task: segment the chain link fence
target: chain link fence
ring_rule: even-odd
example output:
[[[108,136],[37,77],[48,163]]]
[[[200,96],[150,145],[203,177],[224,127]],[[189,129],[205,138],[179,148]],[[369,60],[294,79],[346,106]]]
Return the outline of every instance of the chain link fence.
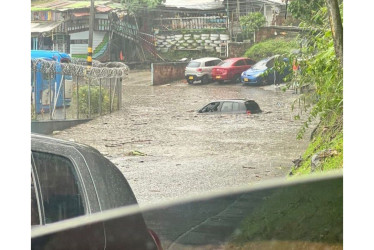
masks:
[[[121,108],[122,98],[122,83],[123,79],[127,78],[129,70],[128,66],[119,62],[115,62],[101,63],[94,60],[91,67],[88,66],[85,60],[73,58],[70,63],[61,63],[53,60],[41,59],[31,59],[31,117],[33,121],[54,120],[87,119],[110,113]]]

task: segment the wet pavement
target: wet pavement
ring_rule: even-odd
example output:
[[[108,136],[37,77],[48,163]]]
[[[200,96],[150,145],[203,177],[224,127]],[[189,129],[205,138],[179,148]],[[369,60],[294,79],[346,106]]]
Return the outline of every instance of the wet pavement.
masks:
[[[123,83],[123,102],[121,110],[86,123],[57,133],[52,136],[87,144],[96,148],[118,166],[129,182],[140,204],[147,204],[207,191],[250,184],[270,178],[286,176],[294,159],[298,158],[308,146],[308,132],[303,140],[297,140],[296,135],[303,122],[294,120],[295,111],[291,111],[291,105],[297,96],[290,91],[284,92],[274,86],[252,87],[230,83],[224,84],[214,83],[189,85],[182,81],[160,86],[150,86],[150,72],[142,71],[133,71]],[[255,99],[264,113],[251,115],[210,115],[198,114],[196,111],[211,101],[217,99],[231,99],[233,98]],[[140,156],[133,156],[132,151],[138,151],[146,155]]]

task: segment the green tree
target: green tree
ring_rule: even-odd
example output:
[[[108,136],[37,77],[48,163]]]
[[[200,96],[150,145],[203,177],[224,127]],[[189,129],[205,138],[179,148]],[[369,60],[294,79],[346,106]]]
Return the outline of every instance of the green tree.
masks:
[[[121,3],[125,5],[131,12],[135,12],[140,9],[143,8],[153,8],[161,4],[165,0],[121,0]]]
[[[265,25],[266,21],[266,19],[264,15],[258,12],[252,12],[245,16],[240,17],[239,22],[240,20],[240,25],[242,26],[244,31],[246,35],[251,34],[253,34],[254,40],[255,43],[255,31],[256,31],[261,27]]]
[[[257,43],[252,46],[245,52],[244,56],[247,57],[251,58],[254,60],[258,61],[266,57],[272,56],[278,54],[283,55],[281,54],[286,54],[293,50],[298,49],[299,45],[299,44],[296,39],[297,38],[287,38],[279,37],[277,38],[268,40]]]
[[[306,29],[299,37],[299,41],[303,44],[301,54],[295,55],[289,54],[290,59],[300,66],[300,70],[292,76],[291,84],[287,87],[293,87],[299,90],[308,90],[303,92],[295,101],[293,107],[299,107],[299,115],[295,118],[299,118],[305,113],[309,114],[298,136],[303,136],[306,130],[314,120],[319,122],[313,133],[313,139],[310,144],[303,157],[304,162],[301,167],[295,170],[296,174],[309,172],[311,159],[314,154],[325,149],[331,149],[336,152],[336,156],[326,159],[322,168],[326,169],[341,168],[343,163],[343,77],[342,53],[343,45],[342,40],[343,28],[343,24],[342,12],[343,4],[338,5],[338,0],[311,1],[301,0],[295,0],[290,7],[291,14],[301,19],[300,26]],[[308,9],[300,9],[304,6],[310,7]],[[302,5],[308,3],[310,5]],[[301,8],[294,8],[296,6]]]
[[[290,1],[288,9],[291,12],[293,17],[301,21],[308,23],[308,25],[313,26],[317,25],[318,26],[322,25],[324,20],[320,15],[317,15],[321,8],[325,6],[325,0],[295,0],[291,2]]]

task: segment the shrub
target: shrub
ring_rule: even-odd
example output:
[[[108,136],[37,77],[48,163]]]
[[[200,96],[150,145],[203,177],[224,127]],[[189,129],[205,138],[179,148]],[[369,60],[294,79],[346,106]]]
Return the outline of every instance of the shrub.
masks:
[[[84,85],[86,86],[80,86],[79,89],[79,113],[82,114],[88,114],[89,112],[89,104],[88,100],[89,90],[88,85]],[[99,99],[100,93],[100,87],[98,86],[90,86],[90,113],[93,114],[98,114],[100,113],[100,109],[99,105],[100,105]],[[104,113],[108,113],[110,110],[110,94],[108,89],[102,88],[101,89],[101,112]],[[74,108],[76,101],[77,103],[77,97],[76,90],[74,95],[73,96],[72,105]],[[117,103],[117,96],[115,95],[113,103]]]
[[[266,24],[266,19],[264,15],[262,13],[258,12],[252,12],[254,13],[249,13],[248,15],[240,17],[240,25],[242,26],[244,33],[245,37],[247,37],[248,38],[250,34],[254,34],[255,31]]]
[[[247,57],[251,58],[255,60],[260,60],[264,58],[278,54],[282,55],[283,54],[290,53],[291,50],[296,49],[300,46],[299,45],[296,39],[276,38],[277,39],[272,39],[261,42],[256,44],[251,47],[245,52],[244,56]]]

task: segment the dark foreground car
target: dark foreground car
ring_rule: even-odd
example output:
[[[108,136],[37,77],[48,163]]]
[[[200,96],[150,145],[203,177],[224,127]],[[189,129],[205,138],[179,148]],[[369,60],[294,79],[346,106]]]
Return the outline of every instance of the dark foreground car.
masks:
[[[208,104],[199,110],[197,111],[200,113],[213,113],[211,114],[219,113],[223,113],[244,114],[254,114],[262,112],[259,106],[256,102],[252,100],[240,99],[231,99],[227,100],[220,100],[214,101]]]
[[[249,69],[245,71],[241,74],[241,83],[248,85],[264,85],[277,84],[281,82],[285,76],[291,72],[291,67],[288,62],[287,58],[282,59],[286,64],[282,72],[277,71],[274,69],[275,61],[280,55],[276,55],[271,57],[266,58],[258,62]]]
[[[31,134],[31,148],[32,152],[31,159],[31,221],[32,231],[62,222],[68,223],[73,217],[86,218],[90,215],[100,213],[106,210],[128,206],[137,207],[137,202],[131,188],[123,175],[114,164],[104,157],[95,149],[88,146],[39,135]],[[93,227],[86,227],[82,228],[67,239],[56,242],[47,237],[41,240],[32,241],[32,249],[157,249],[161,249],[161,245],[157,236],[154,232],[148,229],[141,214],[136,214],[121,223],[120,232],[113,223],[101,223]],[[88,241],[82,241],[81,236],[89,237]]]
[[[42,228],[37,228],[32,231],[32,246],[39,242],[61,243],[66,245],[68,250],[72,242],[83,245],[82,249],[103,249],[85,247],[84,243],[88,243],[95,240],[90,235],[83,232],[88,228],[95,228],[103,224],[112,226],[112,232],[107,234],[109,239],[116,236],[111,234],[122,231],[124,227],[136,214],[144,216],[146,222],[159,233],[163,248],[172,250],[239,249],[254,249],[258,250],[277,249],[325,249],[338,250],[343,249],[343,177],[341,172],[326,174],[314,175],[302,178],[294,177],[288,181],[283,178],[253,185],[248,184],[233,189],[197,194],[188,198],[165,202],[146,207],[134,209],[127,207],[105,211],[87,218],[83,217],[72,219],[70,223],[62,222]],[[106,247],[106,249],[148,249],[146,248],[122,248]]]

